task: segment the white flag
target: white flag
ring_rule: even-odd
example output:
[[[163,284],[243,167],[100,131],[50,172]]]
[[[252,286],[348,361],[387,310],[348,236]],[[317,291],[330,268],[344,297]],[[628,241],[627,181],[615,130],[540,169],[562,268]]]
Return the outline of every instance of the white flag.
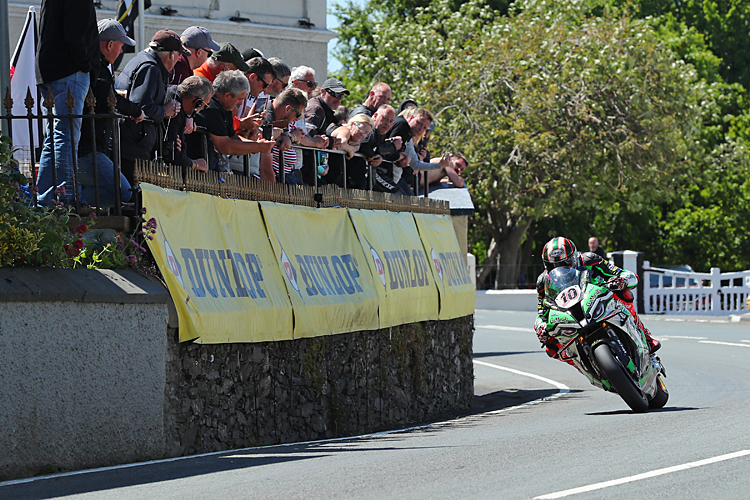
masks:
[[[24,103],[29,89],[35,103],[31,113],[37,115],[42,114],[36,85],[35,66],[35,59],[38,36],[35,8],[31,6],[27,14],[26,21],[12,58],[10,70],[11,78],[10,86],[13,102],[12,115],[17,116],[27,116],[27,110]],[[12,135],[14,147],[24,149],[16,153],[16,159],[31,158],[29,153],[31,145],[28,119],[12,120]],[[33,140],[35,148],[40,147],[39,136],[39,123],[36,119],[32,121]]]

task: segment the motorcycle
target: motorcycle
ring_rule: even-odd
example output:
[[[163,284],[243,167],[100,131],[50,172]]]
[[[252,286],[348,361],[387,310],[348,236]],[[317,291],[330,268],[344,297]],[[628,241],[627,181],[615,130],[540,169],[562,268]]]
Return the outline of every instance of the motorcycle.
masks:
[[[667,375],[659,357],[651,354],[645,336],[626,307],[616,299],[603,280],[592,280],[590,270],[565,267],[558,267],[549,272],[550,282],[545,305],[550,308],[548,324],[549,335],[556,338],[561,346],[555,357],[574,365],[583,374],[587,376],[591,384],[609,392],[617,393],[634,412],[639,413],[651,409],[661,408],[666,404],[669,394],[663,380]]]

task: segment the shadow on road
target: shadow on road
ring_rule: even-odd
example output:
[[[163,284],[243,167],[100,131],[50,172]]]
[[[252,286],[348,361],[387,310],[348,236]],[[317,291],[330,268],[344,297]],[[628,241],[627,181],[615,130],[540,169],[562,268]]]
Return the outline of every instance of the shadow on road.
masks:
[[[475,352],[473,355],[474,358],[480,358],[497,357],[513,355],[528,354],[537,354],[541,351],[506,351],[502,352],[487,352],[479,353]]]
[[[700,410],[703,408],[687,407],[667,407],[659,409],[653,410],[648,410],[647,413],[679,412]],[[591,416],[607,416],[629,414],[633,414],[632,410],[617,410],[615,411],[599,412],[587,413],[584,415]]]
[[[185,457],[177,460],[137,464],[112,470],[91,471],[56,477],[40,478],[36,481],[0,487],[0,498],[19,500],[35,500],[50,499],[182,479],[209,474],[274,464],[325,457],[334,454],[352,451],[360,452],[415,449],[407,446],[386,446],[393,439],[403,440],[401,433],[388,436],[367,436],[346,440],[312,443],[307,443],[229,451],[216,455],[197,457]],[[422,425],[491,412],[520,405],[557,394],[557,389],[499,391],[475,397],[472,407],[464,412],[450,414],[434,420],[416,425]],[[439,432],[441,427],[421,427],[418,432]],[[377,446],[360,446],[364,442],[377,443]]]

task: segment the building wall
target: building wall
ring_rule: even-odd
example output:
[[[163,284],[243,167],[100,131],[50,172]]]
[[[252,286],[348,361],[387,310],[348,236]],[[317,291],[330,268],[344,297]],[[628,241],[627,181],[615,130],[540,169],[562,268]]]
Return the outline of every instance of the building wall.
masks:
[[[154,3],[145,16],[145,36],[147,44],[154,32],[163,29],[170,29],[180,34],[189,26],[198,25],[209,29],[215,41],[232,43],[241,51],[251,47],[259,49],[267,57],[279,57],[291,67],[302,65],[313,67],[316,71],[316,78],[322,82],[327,75],[327,44],[336,34],[326,29],[326,0],[280,0],[272,2],[242,2],[238,0],[170,0],[169,5],[178,11],[174,16],[159,15],[160,7],[168,5]],[[35,6],[38,19],[41,2],[9,3],[10,52],[11,58],[22,30],[29,6]],[[117,2],[105,0],[97,14],[99,19],[115,18]],[[251,22],[235,22],[228,19],[239,11],[240,17],[248,18]],[[309,28],[299,27],[300,19],[308,19],[316,26]],[[127,55],[121,67],[132,57]]]

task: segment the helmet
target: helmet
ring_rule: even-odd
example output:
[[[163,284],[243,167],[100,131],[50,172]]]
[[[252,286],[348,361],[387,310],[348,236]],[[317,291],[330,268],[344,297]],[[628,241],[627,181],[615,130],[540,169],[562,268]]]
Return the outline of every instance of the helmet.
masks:
[[[542,251],[542,260],[548,272],[558,267],[564,266],[569,267],[573,267],[579,254],[573,242],[565,237],[556,237],[547,242]]]

